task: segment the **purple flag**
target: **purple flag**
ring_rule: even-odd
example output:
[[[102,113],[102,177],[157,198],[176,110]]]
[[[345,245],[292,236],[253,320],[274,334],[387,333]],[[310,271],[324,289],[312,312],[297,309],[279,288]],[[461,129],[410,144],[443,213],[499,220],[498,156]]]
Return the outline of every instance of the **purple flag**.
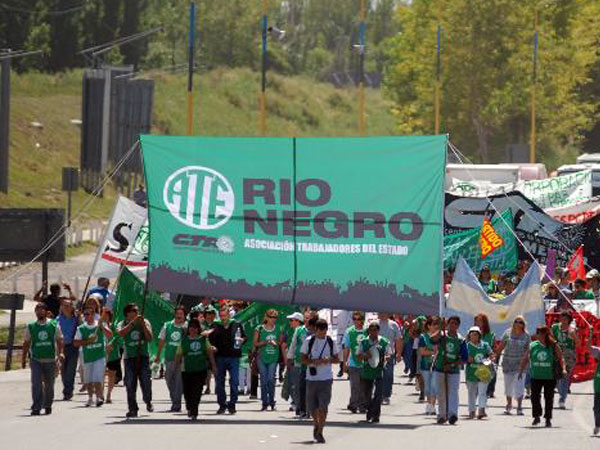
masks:
[[[547,253],[546,270],[547,277],[550,279],[553,279],[555,275],[556,265],[556,250],[554,249],[549,249]]]

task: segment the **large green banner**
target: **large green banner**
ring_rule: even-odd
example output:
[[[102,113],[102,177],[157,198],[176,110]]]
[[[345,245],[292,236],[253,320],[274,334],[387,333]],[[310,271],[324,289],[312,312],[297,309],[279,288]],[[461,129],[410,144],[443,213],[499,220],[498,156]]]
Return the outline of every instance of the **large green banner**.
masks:
[[[226,138],[142,136],[142,144],[148,193],[150,230],[149,287],[154,290],[288,304],[410,313],[435,313],[438,309],[442,265],[443,213],[443,191],[447,136],[352,138]]]
[[[152,327],[154,339],[150,346],[150,351],[152,355],[156,354],[158,342],[158,335],[164,323],[174,318],[174,308],[172,304],[162,298],[159,294],[152,292],[148,292],[144,302],[144,282],[134,275],[126,266],[122,271],[119,278],[117,292],[113,307],[115,324],[124,319],[124,308],[127,304],[134,303],[138,305],[139,312],[149,321]]]

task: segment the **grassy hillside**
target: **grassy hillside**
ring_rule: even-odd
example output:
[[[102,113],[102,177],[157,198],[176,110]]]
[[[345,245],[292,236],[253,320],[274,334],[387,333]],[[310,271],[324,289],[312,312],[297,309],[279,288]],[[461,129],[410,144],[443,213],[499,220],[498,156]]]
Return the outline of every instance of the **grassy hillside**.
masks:
[[[0,207],[60,207],[66,205],[66,196],[61,191],[61,167],[79,165],[80,129],[69,121],[81,118],[81,70],[57,75],[28,74],[12,77],[11,122],[10,195],[0,194]],[[357,98],[355,89],[342,90],[304,78],[287,78],[275,75],[269,75],[267,134],[274,136],[328,136],[357,134]],[[194,133],[204,135],[239,135],[252,136],[258,134],[258,97],[259,75],[247,69],[226,70],[222,68],[196,78]],[[182,75],[156,75],[153,134],[184,134],[186,129],[186,77]],[[389,105],[378,91],[369,91],[367,95],[368,133],[374,135],[393,134],[394,124]],[[104,198],[97,200],[82,219],[106,217],[111,210],[115,194],[114,189],[109,188]],[[89,196],[80,191],[74,198],[75,211]],[[43,123],[43,129],[31,127],[33,121]]]

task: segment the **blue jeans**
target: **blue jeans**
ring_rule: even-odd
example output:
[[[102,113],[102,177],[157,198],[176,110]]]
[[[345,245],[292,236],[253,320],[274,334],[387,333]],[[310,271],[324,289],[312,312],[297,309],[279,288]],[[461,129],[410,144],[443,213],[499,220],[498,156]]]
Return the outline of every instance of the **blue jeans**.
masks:
[[[258,362],[258,366],[260,378],[261,392],[261,398],[263,406],[275,406],[275,379],[278,362],[264,363],[259,357]]]
[[[215,378],[217,400],[220,407],[235,407],[238,397],[239,371],[239,364],[240,358],[232,357],[216,357],[217,372]],[[225,381],[227,371],[229,374],[230,399],[228,404],[226,400]]]
[[[301,369],[300,367],[292,366],[289,370],[289,387],[293,406],[298,407],[300,403],[299,399],[300,393],[300,381]]]
[[[54,385],[56,373],[56,364],[53,362],[40,362],[34,359],[30,359],[31,377],[32,405],[31,410],[39,412],[42,408],[51,408],[54,397]]]
[[[566,402],[566,401],[571,383],[571,377],[573,373],[574,368],[569,368],[568,371],[567,376],[564,377],[557,382],[557,387],[559,395],[559,402]]]
[[[65,358],[61,365],[61,375],[63,387],[63,396],[70,399],[73,395],[74,389],[74,383],[76,374],[79,352],[79,350],[72,344],[65,344],[63,353],[64,353]]]
[[[382,392],[383,398],[388,399],[392,396],[392,389],[394,378],[394,370],[395,360],[393,356],[392,356],[389,362],[385,365],[383,373],[382,388]]]
[[[142,392],[143,401],[149,405],[152,401],[151,373],[148,356],[139,358],[135,357],[125,359],[125,370],[124,383],[126,388],[127,394],[128,410],[132,412],[138,412],[138,406],[136,398],[138,381],[139,381]]]
[[[439,411],[438,418],[448,419],[453,416],[458,417],[459,395],[460,377],[460,373],[450,373],[446,374],[447,378],[447,385],[448,389],[446,392],[446,383],[444,379],[445,373],[434,371],[435,389],[438,397]]]

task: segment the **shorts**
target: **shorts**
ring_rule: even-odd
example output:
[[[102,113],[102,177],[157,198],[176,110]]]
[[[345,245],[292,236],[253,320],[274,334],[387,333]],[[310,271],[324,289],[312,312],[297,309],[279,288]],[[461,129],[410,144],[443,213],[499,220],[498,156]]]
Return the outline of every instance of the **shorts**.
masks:
[[[117,371],[119,370],[120,364],[121,363],[120,359],[115,359],[117,360],[110,361],[106,363],[106,366],[107,370],[116,372]]]
[[[330,404],[332,395],[332,380],[318,381],[312,381],[306,380],[306,402],[308,413],[318,409],[327,412],[329,404]]]
[[[104,381],[105,358],[100,359],[92,362],[83,363],[83,383],[100,383]]]
[[[525,384],[526,380],[526,376],[525,372],[520,380],[518,378],[518,372],[509,372],[511,373],[504,372],[505,396],[517,399],[524,397]]]

